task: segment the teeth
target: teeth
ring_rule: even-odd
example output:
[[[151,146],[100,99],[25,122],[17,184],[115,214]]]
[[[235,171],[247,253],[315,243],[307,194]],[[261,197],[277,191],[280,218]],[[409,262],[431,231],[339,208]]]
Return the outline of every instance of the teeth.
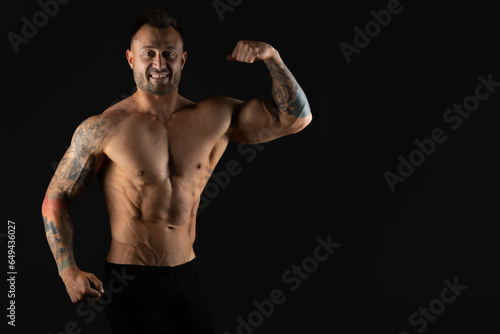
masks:
[[[156,78],[162,78],[167,77],[167,74],[151,74],[151,77]]]

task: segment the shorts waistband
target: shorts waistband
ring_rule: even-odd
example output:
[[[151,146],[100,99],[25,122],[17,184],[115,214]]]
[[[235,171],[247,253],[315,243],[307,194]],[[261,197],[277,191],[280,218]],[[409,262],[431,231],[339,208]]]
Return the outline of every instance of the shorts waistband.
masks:
[[[112,269],[119,270],[125,269],[126,272],[132,274],[163,274],[170,273],[183,272],[191,270],[198,266],[198,259],[195,257],[194,259],[183,264],[175,266],[148,266],[142,265],[120,264],[112,263],[105,260],[105,267],[107,271],[111,271]]]

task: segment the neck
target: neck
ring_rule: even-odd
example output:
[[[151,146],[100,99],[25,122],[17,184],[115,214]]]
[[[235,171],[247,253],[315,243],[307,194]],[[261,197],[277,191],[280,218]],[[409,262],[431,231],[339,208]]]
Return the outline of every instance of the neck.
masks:
[[[159,119],[163,121],[168,121],[172,116],[178,109],[181,96],[178,93],[178,88],[176,88],[172,91],[166,94],[160,95],[154,95],[137,88],[136,94],[135,92],[132,97],[139,107],[141,112],[145,112],[150,113],[154,115]]]

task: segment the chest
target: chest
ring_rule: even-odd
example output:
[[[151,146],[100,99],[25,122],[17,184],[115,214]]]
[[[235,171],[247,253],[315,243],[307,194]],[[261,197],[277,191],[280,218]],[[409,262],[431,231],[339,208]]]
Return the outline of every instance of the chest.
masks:
[[[184,114],[177,114],[168,122],[162,122],[150,115],[133,115],[121,123],[106,149],[105,153],[121,172],[129,178],[136,178],[142,181],[155,181],[173,177],[191,177],[205,173],[207,168],[213,169],[225,149],[227,142],[224,137],[228,124],[215,116],[192,111],[185,111]]]

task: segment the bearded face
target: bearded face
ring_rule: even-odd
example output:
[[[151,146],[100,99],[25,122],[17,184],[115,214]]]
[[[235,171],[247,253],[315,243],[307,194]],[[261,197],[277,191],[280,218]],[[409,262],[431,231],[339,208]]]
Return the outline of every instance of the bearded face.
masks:
[[[149,25],[145,25],[138,30],[131,43],[131,50],[127,50],[127,58],[133,71],[134,79],[138,88],[153,95],[162,95],[167,94],[177,89],[180,82],[182,69],[187,58],[187,54],[183,49],[183,40],[179,33],[173,28],[161,29],[155,28]]]

